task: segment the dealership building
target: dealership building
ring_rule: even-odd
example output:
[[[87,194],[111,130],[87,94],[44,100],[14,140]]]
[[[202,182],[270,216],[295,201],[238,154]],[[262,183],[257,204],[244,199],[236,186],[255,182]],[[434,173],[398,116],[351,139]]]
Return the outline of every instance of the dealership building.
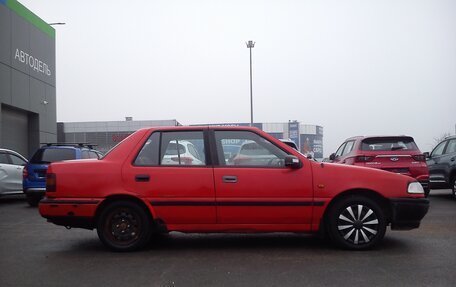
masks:
[[[55,30],[48,24],[21,4],[15,0],[0,0],[0,147],[15,150],[27,157],[31,156],[41,143],[59,142],[72,143],[89,143],[97,145],[97,149],[103,152],[107,151],[133,132],[141,128],[155,126],[175,126],[182,125],[176,120],[155,120],[135,121],[131,118],[121,121],[97,122],[74,122],[56,123],[56,70],[55,47]],[[312,155],[316,158],[323,158],[323,130],[321,126],[305,124],[295,121],[280,123],[254,123],[255,126],[279,139],[291,139],[297,144],[301,152]],[[229,126],[249,126],[249,123],[219,123],[202,125]]]
[[[129,135],[140,128],[156,126],[175,126],[182,125],[176,120],[135,121],[131,118],[126,118],[126,121],[90,122],[72,122],[58,123],[58,142],[88,143],[97,145],[97,149],[104,153]],[[283,123],[255,123],[254,126],[262,130],[279,139],[289,139],[293,140],[304,154],[309,154],[318,159],[323,158],[323,127],[315,125],[311,125],[303,124],[297,121],[291,121]],[[249,123],[218,123],[216,124],[199,124],[205,126],[249,126]]]
[[[38,148],[41,142],[55,142],[57,138],[56,111],[56,80],[55,57],[55,30],[49,25],[18,2],[14,0],[0,0],[0,147],[15,150],[28,157]]]

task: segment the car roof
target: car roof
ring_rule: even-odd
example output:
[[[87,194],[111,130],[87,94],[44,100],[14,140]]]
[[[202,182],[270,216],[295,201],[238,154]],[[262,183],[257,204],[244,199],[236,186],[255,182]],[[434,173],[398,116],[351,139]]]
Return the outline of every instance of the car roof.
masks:
[[[98,151],[92,147],[95,145],[84,143],[42,143],[42,146],[39,148],[42,149],[64,149],[62,148],[69,149],[90,150],[96,151]]]
[[[18,156],[23,159],[23,160],[28,161],[26,157],[19,153],[13,150],[2,148],[0,148],[0,151],[3,152],[10,153]]]
[[[5,152],[14,153],[12,154],[17,154],[23,157],[20,153],[13,150],[8,149],[4,148],[0,148],[0,151]]]
[[[177,131],[181,130],[183,131],[202,130],[206,129],[209,130],[236,130],[257,131],[261,131],[261,130],[255,127],[243,126],[219,126],[207,125],[205,126],[161,126],[151,127],[140,129],[141,130],[162,130]]]
[[[356,136],[348,138],[344,141],[355,140],[361,140],[370,139],[387,138],[409,138],[413,140],[413,137],[405,135],[379,135],[375,136]]]
[[[0,147],[0,151],[4,151],[9,152],[18,153],[14,151],[9,149],[1,148]]]

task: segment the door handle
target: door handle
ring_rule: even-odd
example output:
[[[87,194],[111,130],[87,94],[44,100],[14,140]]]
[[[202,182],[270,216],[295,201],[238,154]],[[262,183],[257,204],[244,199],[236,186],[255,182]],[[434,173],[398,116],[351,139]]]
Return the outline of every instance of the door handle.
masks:
[[[142,174],[137,175],[135,177],[135,181],[138,182],[148,182],[150,180],[150,176],[148,175]]]
[[[455,157],[454,157],[450,159],[452,160],[450,161],[455,161]]]
[[[237,176],[224,176],[222,177],[223,181],[223,182],[228,183],[237,183]]]

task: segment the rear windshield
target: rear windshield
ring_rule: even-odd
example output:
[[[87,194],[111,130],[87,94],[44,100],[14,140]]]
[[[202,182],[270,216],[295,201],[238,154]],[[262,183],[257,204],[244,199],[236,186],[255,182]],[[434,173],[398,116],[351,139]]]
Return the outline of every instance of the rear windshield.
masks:
[[[389,151],[412,150],[416,150],[418,149],[412,137],[386,137],[384,138],[370,138],[363,140],[361,146],[361,150],[368,151]]]
[[[71,160],[76,158],[76,153],[75,149],[63,148],[48,148],[46,149],[39,149],[33,156],[30,161],[30,163],[38,164],[56,162],[56,161]]]

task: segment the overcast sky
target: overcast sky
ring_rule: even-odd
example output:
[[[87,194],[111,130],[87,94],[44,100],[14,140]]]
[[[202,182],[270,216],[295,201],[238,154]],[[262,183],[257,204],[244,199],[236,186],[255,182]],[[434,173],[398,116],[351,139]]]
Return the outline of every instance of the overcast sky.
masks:
[[[124,120],[124,116],[131,116],[136,120],[176,119],[184,125],[188,124],[250,121],[249,76],[249,53],[244,41],[254,40],[253,65],[254,117],[255,122],[285,122],[292,120],[324,126],[324,153],[327,157],[346,138],[357,135],[390,135],[405,134],[413,136],[422,151],[429,151],[435,143],[434,139],[445,133],[456,133],[456,1],[427,0],[329,1],[232,1],[133,1],[99,1],[21,0],[19,1],[47,22],[67,22],[65,26],[56,26],[57,72],[57,121],[99,121]]]

